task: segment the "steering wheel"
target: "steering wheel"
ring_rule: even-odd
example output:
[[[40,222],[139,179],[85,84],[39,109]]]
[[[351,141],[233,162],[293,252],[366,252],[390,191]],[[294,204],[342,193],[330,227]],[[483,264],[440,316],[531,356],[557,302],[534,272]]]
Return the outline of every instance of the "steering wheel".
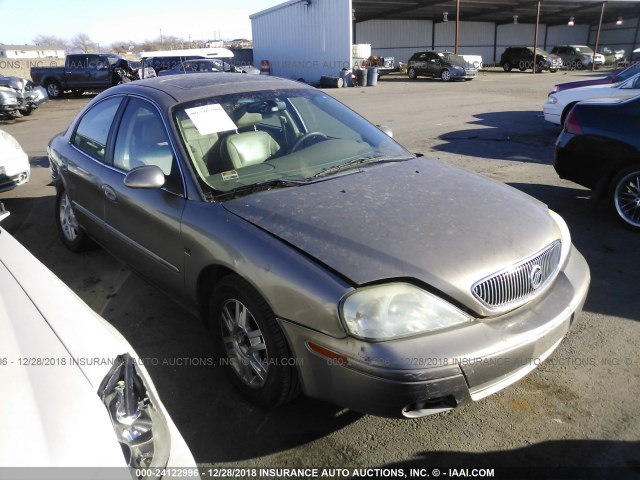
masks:
[[[321,139],[320,141],[326,140],[328,137],[324,133],[317,131],[309,132],[303,135],[298,138],[290,149],[289,153],[293,153],[298,150],[300,146],[304,144],[307,141],[312,138],[317,137]]]

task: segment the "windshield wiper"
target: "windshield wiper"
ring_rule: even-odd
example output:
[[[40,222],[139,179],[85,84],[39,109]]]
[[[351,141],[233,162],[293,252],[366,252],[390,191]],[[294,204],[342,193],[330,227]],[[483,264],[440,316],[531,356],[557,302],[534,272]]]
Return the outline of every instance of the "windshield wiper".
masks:
[[[377,155],[379,156],[362,157],[350,160],[328,168],[324,169],[310,177],[311,179],[321,177],[343,170],[348,169],[354,166],[375,161],[375,163],[388,162],[397,162],[407,160],[415,157],[387,157],[383,155]]]
[[[272,188],[282,188],[299,186],[308,183],[306,180],[298,179],[279,178],[258,182],[253,184],[243,185],[229,191],[220,193],[216,195],[216,199],[226,199],[229,197],[234,197],[258,191],[269,190]]]

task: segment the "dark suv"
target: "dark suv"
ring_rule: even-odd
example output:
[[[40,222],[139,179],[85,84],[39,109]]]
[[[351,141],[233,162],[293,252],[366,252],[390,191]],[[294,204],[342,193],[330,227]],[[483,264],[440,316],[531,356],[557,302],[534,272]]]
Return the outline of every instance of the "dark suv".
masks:
[[[534,61],[533,47],[508,47],[503,53],[501,57],[500,64],[507,73],[515,67],[522,71],[535,68],[537,72],[548,70],[553,73],[562,67],[562,61],[560,57],[550,54],[544,50],[537,48]]]
[[[440,78],[444,81],[448,81],[457,79],[466,80],[470,80],[476,77],[478,73],[478,69],[469,64],[460,56],[450,52],[423,51],[414,53],[408,62],[407,71],[409,78],[413,80],[420,76],[428,76],[436,78]]]

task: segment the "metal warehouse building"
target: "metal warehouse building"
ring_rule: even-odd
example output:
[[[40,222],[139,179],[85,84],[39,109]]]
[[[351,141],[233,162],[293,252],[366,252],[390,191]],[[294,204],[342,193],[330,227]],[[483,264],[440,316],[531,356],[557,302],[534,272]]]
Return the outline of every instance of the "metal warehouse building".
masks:
[[[485,65],[497,63],[506,47],[514,45],[532,46],[537,33],[537,47],[550,50],[554,45],[569,44],[584,45],[622,49],[629,55],[640,46],[640,1],[502,0],[291,0],[251,16],[255,61],[269,60],[272,75],[315,82],[323,75],[336,76],[342,68],[352,68],[354,61],[352,44],[370,44],[372,55],[395,57],[396,62],[407,62],[413,52],[428,49],[457,51],[457,53],[482,55]]]

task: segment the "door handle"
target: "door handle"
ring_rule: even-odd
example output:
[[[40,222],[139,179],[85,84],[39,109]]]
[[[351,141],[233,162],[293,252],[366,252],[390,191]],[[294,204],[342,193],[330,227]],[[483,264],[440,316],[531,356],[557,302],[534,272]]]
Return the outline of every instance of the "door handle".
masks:
[[[102,186],[101,184],[101,188],[105,196],[109,201],[116,202],[117,198],[117,197],[116,193],[114,189],[108,185],[103,184]]]

